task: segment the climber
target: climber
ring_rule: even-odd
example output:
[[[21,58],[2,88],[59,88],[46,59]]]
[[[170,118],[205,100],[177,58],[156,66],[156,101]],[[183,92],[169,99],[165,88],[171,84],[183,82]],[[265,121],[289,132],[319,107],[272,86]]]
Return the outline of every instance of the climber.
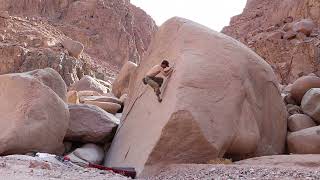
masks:
[[[157,75],[161,73],[163,76],[167,77],[172,73],[173,69],[174,66],[173,65],[170,69],[169,63],[167,60],[163,60],[161,63],[161,64],[156,65],[149,70],[146,74],[147,75],[143,78],[143,82],[145,85],[147,84],[151,86],[154,90],[158,99],[159,102],[162,102],[162,100],[160,96],[161,92],[160,91],[160,87],[162,86],[164,79],[161,77],[156,77]]]

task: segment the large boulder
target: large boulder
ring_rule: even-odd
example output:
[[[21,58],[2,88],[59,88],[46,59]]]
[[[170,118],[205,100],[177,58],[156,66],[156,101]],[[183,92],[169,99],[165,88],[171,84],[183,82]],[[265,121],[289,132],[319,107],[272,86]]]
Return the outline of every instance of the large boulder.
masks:
[[[293,84],[291,88],[291,95],[298,104],[300,104],[302,99],[306,92],[312,88],[320,88],[320,78],[313,76],[304,76],[296,80]]]
[[[129,88],[129,98],[126,104],[121,122],[105,162],[106,166],[135,167],[140,176],[149,176],[162,167],[174,163],[205,163],[213,159],[227,155],[235,158],[276,154],[280,154],[284,152],[287,129],[287,112],[281,97],[276,79],[271,67],[259,56],[239,42],[229,37],[211,30],[205,27],[185,19],[173,18],[165,23],[158,32],[141,64],[133,75]],[[168,83],[163,92],[163,102],[159,103],[152,89],[144,85],[141,80],[149,69],[161,62],[164,58],[169,59],[171,64],[175,63],[176,67],[170,78],[164,84]]]
[[[76,105],[69,105],[70,117],[70,123],[65,139],[67,140],[88,143],[92,142],[93,143],[103,142],[113,137],[113,132],[119,123],[119,120],[111,114],[108,113],[98,107],[93,105],[78,104]]]
[[[66,133],[69,123],[69,113],[68,108],[64,101],[49,87],[46,84],[46,82],[42,82],[36,77],[31,76],[29,73],[15,74],[0,75],[0,125],[2,129],[0,133],[0,154],[4,155],[4,154],[27,153],[32,151],[54,153],[63,153],[63,139]]]
[[[301,107],[304,113],[308,115],[313,118],[316,122],[320,123],[320,88],[313,88],[309,90],[304,96],[301,103]]]
[[[294,114],[288,118],[288,129],[292,132],[298,131],[304,129],[316,126],[317,124],[308,116],[304,114]]]
[[[130,78],[132,74],[133,74],[137,67],[137,64],[136,64],[132,62],[128,61],[128,62],[124,64],[124,65],[121,69],[119,74],[114,82],[113,81],[112,88],[112,92],[116,97],[120,98],[122,94],[123,94],[128,92],[125,92],[129,85]]]
[[[66,39],[62,41],[62,44],[64,48],[66,48],[70,55],[76,58],[80,58],[80,56],[82,53],[84,49],[84,48],[83,44],[77,41],[75,41],[71,39]]]
[[[305,129],[295,132],[289,134],[287,138],[288,148],[289,152],[295,154],[320,154],[320,126],[315,126],[317,127],[313,127]]]
[[[47,86],[51,88],[60,98],[66,102],[67,102],[67,87],[64,81],[58,72],[51,68],[47,68],[43,69],[39,69],[25,73],[31,75],[42,82]]]
[[[98,82],[93,78],[90,76],[87,75],[83,77],[77,82],[72,85],[71,86],[69,90],[82,91],[95,91],[99,93],[100,94],[108,93],[109,90],[104,86]]]

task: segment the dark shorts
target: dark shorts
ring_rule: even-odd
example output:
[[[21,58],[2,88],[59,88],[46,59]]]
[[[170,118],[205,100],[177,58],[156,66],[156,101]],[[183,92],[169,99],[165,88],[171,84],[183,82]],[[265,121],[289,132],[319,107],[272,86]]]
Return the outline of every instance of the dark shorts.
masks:
[[[161,77],[154,77],[146,76],[143,80],[144,83],[150,85],[152,88],[157,89],[161,87],[163,83],[164,79]]]

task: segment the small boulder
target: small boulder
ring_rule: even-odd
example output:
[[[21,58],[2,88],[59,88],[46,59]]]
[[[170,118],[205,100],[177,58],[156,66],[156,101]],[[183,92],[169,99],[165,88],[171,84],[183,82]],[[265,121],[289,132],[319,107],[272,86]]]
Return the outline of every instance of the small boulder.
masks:
[[[80,58],[81,55],[84,49],[84,48],[83,44],[77,41],[75,41],[70,39],[66,39],[62,41],[62,44],[64,48],[66,48],[70,55],[76,58]]]
[[[304,114],[294,114],[288,118],[288,127],[291,132],[295,132],[304,129],[316,126],[317,124],[308,116]]]
[[[84,104],[89,104],[97,106],[101,108],[107,112],[112,114],[116,114],[121,108],[121,105],[117,104],[118,103],[106,102],[90,101],[84,101]]]
[[[313,118],[316,122],[320,123],[320,88],[313,88],[309,90],[304,96],[301,103],[301,107],[304,113],[308,115]]]
[[[298,104],[300,104],[302,99],[306,92],[312,88],[320,88],[320,79],[319,77],[311,76],[304,76],[296,80],[293,84],[291,88],[291,94],[292,96]]]
[[[93,78],[90,76],[87,75],[83,77],[77,82],[72,85],[71,84],[70,90],[81,91],[95,91],[99,93],[100,94],[108,93],[109,92],[108,88],[107,88],[98,82]]]
[[[90,101],[103,102],[109,102],[119,104],[123,103],[118,99],[118,98],[106,96],[83,96],[80,98],[80,102]]]
[[[298,154],[319,154],[320,152],[320,126],[315,126],[317,127],[312,127],[288,134],[287,141],[288,145],[289,153]]]
[[[80,142],[87,143],[100,143],[113,137],[113,131],[117,126],[119,124],[119,120],[113,115],[106,112],[100,108],[96,106],[92,105],[79,104],[77,105],[69,105],[70,117],[70,122],[68,130],[65,139],[67,140]]]
[[[312,20],[308,19],[304,19],[300,20],[301,21],[295,23],[294,25],[293,23],[293,28],[292,26],[293,31],[298,32],[300,32],[306,35],[306,36],[310,36],[311,33],[316,26],[315,24]]]
[[[67,94],[67,102],[70,104],[79,104],[80,103],[79,100],[78,92],[76,91],[69,91]]]
[[[83,146],[80,148],[78,148],[72,153],[81,159],[93,164],[101,164],[104,158],[104,152],[103,148],[100,147],[94,144],[87,144]]]
[[[130,78],[133,73],[136,70],[137,66],[138,65],[132,62],[128,61],[122,68],[120,71],[120,72],[116,79],[113,83],[112,88],[112,92],[115,96],[119,98],[129,86],[129,84]]]
[[[288,94],[284,96],[284,100],[286,104],[290,104],[295,105],[297,104],[291,94]]]
[[[303,112],[301,108],[299,106],[291,104],[289,104],[285,107],[287,107],[287,111],[289,115],[299,114],[303,114]]]

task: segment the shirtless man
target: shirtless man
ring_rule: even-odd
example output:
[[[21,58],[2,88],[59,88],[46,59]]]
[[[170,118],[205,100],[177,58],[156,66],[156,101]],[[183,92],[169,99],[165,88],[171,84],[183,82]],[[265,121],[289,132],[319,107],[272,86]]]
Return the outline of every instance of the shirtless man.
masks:
[[[163,78],[161,77],[156,77],[157,75],[161,73],[162,74],[166,77],[170,75],[172,73],[173,69],[172,66],[170,69],[169,67],[169,63],[167,60],[163,60],[161,63],[161,64],[156,65],[149,70],[143,80],[144,84],[148,84],[149,85],[153,88],[155,92],[159,102],[162,102],[162,100],[160,97],[161,92],[160,91],[160,87],[162,86],[163,82]]]

